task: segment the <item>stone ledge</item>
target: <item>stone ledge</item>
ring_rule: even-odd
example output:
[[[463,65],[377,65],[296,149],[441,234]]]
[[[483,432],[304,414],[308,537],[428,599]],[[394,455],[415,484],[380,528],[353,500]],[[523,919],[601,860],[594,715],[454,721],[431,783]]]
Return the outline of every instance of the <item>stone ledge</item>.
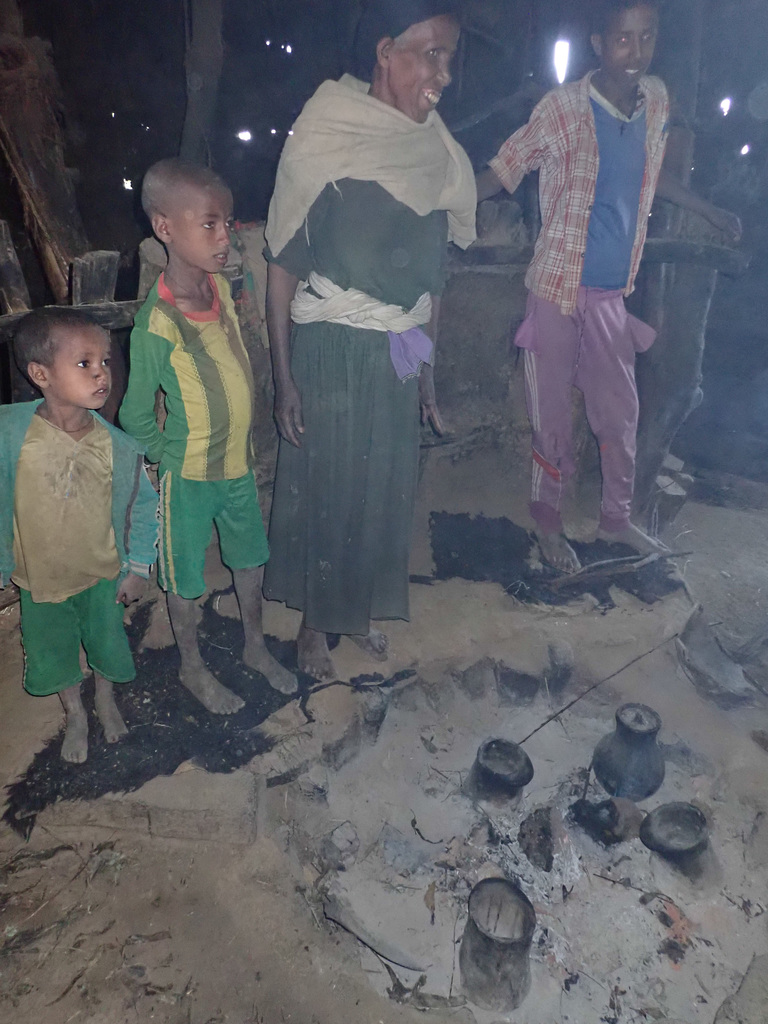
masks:
[[[230,774],[211,774],[199,769],[191,768],[178,774],[155,778],[135,792],[108,795],[94,801],[61,801],[44,810],[38,817],[38,824],[49,828],[86,827],[100,827],[112,830],[125,830],[158,837],[198,841],[224,841],[230,843],[252,843],[256,838],[256,826],[260,787],[258,778],[245,768]]]

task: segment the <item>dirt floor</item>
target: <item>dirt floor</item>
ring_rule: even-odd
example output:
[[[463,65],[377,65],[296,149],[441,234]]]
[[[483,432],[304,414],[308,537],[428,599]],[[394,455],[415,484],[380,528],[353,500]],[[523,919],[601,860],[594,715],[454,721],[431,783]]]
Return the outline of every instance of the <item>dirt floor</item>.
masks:
[[[130,794],[56,803],[40,812],[26,842],[4,822],[0,828],[0,1017],[20,1023],[156,1021],[172,1024],[324,1024],[410,1021],[540,1024],[557,1020],[588,1024],[667,1020],[764,1024],[766,1013],[768,814],[768,701],[760,654],[768,607],[768,537],[767,494],[732,507],[689,500],[665,535],[668,542],[691,555],[681,560],[682,585],[649,604],[616,583],[556,605],[518,600],[498,582],[454,577],[435,581],[429,518],[434,511],[501,518],[526,526],[525,483],[510,475],[511,453],[501,444],[468,455],[437,448],[424,461],[413,553],[412,622],[391,624],[392,657],[386,666],[372,664],[344,640],[334,652],[342,681],[355,684],[305,689],[254,729],[265,751],[225,775],[206,773],[192,754],[171,774]],[[515,878],[538,914],[531,956],[532,991],[519,1008],[508,1013],[480,1010],[463,992],[458,957],[470,887],[486,877]],[[592,751],[625,700],[650,704],[661,716],[666,775],[662,788],[636,808],[624,805],[621,841],[605,847],[572,821],[570,807],[585,791]],[[0,612],[0,776],[9,783],[23,774],[61,725],[58,702],[24,695],[17,606]],[[670,800],[693,801],[709,822],[710,846],[687,874],[648,850],[636,835],[642,813]],[[478,744],[492,735],[524,743],[535,772],[519,803],[490,804],[468,792],[468,776]],[[297,615],[272,605],[266,611],[267,632],[286,642],[295,634]],[[168,626],[158,608],[146,640],[150,667],[167,653]],[[718,639],[708,654],[686,628],[696,601],[703,605],[703,629]],[[229,631],[234,628],[232,597],[223,593],[211,606]],[[724,650],[744,653],[746,678],[731,660],[723,669]],[[592,802],[607,797],[592,775],[585,792]],[[595,523],[581,517],[571,525],[584,540]],[[530,844],[531,822],[546,819],[550,826]],[[211,583],[224,590],[227,578],[213,565]]]

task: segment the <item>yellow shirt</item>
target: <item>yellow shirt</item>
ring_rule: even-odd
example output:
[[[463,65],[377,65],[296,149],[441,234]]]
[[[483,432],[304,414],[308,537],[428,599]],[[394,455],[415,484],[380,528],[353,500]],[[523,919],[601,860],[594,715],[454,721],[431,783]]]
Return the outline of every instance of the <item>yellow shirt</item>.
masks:
[[[111,521],[112,474],[112,443],[107,429],[95,419],[91,430],[79,442],[37,415],[33,415],[17,463],[14,501],[14,571],[11,578],[20,587],[29,591],[35,602],[59,603],[104,579],[116,579],[121,568]]]

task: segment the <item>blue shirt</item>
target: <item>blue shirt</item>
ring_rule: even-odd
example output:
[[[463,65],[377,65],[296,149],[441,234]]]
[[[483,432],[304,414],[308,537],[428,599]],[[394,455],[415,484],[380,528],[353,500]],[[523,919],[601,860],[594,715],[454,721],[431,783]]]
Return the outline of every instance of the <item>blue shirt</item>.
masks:
[[[585,286],[609,289],[624,289],[628,282],[646,159],[646,123],[645,110],[632,120],[619,119],[591,97],[599,154],[599,166],[592,211],[590,216],[581,283]]]

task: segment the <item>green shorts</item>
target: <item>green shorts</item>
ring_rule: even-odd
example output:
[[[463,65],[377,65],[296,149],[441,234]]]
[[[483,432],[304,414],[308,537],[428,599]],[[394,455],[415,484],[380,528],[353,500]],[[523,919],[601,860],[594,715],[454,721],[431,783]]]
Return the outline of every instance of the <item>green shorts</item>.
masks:
[[[116,602],[117,580],[103,580],[60,603],[34,602],[29,591],[20,588],[22,640],[25,654],[24,687],[30,694],[38,696],[50,695],[80,683],[83,677],[80,665],[80,645],[85,649],[89,666],[109,681],[123,683],[135,679],[135,666],[123,624],[124,606]]]
[[[255,568],[266,563],[269,557],[269,549],[258,499],[257,488],[253,472],[233,480],[207,481],[188,480],[169,470],[164,473],[160,482],[160,531],[158,553],[158,580],[162,589],[187,599],[195,599],[205,592],[204,569],[206,550],[211,540],[212,526],[217,526],[222,562],[232,570]]]

